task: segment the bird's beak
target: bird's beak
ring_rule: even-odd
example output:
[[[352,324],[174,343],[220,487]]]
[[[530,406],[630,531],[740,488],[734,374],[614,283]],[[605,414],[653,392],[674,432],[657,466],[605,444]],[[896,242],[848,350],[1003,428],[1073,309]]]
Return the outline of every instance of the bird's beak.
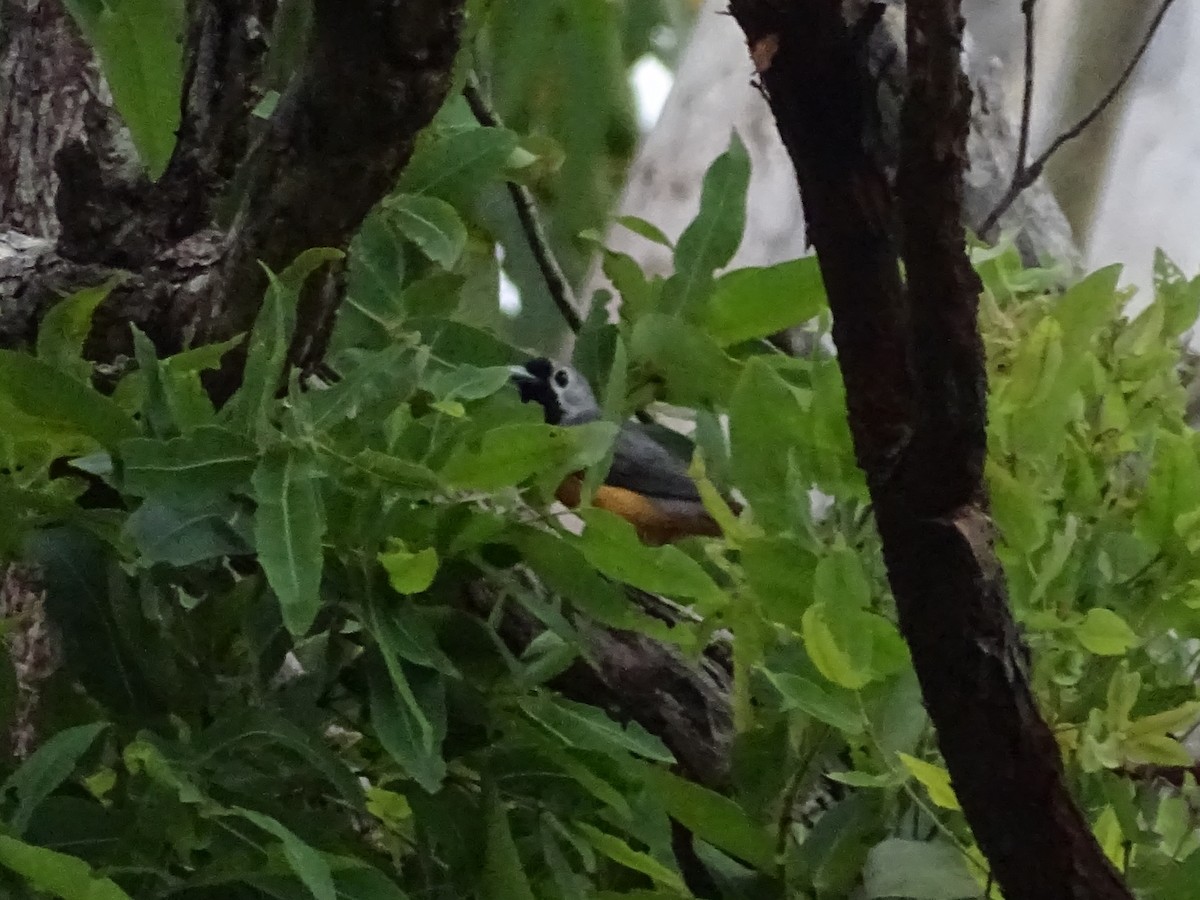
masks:
[[[537,379],[522,365],[514,365],[509,367],[510,378],[519,384],[532,382]]]

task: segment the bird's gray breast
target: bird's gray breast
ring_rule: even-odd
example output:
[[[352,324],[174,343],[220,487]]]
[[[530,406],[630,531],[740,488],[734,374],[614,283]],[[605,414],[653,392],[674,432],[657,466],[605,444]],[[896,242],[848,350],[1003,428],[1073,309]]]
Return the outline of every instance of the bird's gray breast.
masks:
[[[622,425],[615,442],[613,460],[606,483],[654,498],[701,502],[698,490],[686,470],[685,464],[642,430],[637,423],[629,422]]]

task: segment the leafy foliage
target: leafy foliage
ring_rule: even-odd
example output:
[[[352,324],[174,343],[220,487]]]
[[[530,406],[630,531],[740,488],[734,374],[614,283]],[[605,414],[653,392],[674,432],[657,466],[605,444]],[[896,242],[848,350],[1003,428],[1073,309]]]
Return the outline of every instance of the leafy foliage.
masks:
[[[604,399],[606,420],[579,428],[551,427],[509,387],[507,365],[528,355],[496,325],[498,230],[477,202],[553,155],[523,132],[476,126],[453,101],[430,129],[392,197],[365,224],[349,254],[348,293],[334,339],[334,383],[280,382],[300,285],[337,254],[317,248],[274,277],[248,344],[246,378],[232,401],[215,410],[199,381],[233,343],[158,358],[137,334],[137,367],[106,397],[91,388],[80,348],[102,285],[68,298],[52,313],[36,354],[0,354],[3,553],[41,564],[63,665],[41,688],[40,749],[26,761],[5,758],[0,811],[0,882],[9,896],[245,898],[689,898],[698,867],[722,898],[980,897],[989,881],[937,752],[895,616],[862,479],[854,463],[837,360],[823,351],[791,359],[765,340],[781,328],[808,322],[824,337],[829,323],[814,261],[723,273],[739,238],[748,162],[736,139],[709,172],[698,217],[676,245],[674,276],[652,279],[619,253],[602,254],[623,303],[620,324],[589,319],[575,357]],[[1186,422],[1179,335],[1200,312],[1200,285],[1160,257],[1152,303],[1127,319],[1115,269],[1102,270],[1059,293],[1054,272],[1021,269],[1011,245],[973,250],[985,286],[981,309],[992,375],[989,480],[1013,607],[1031,645],[1037,696],[1058,737],[1072,782],[1104,847],[1148,899],[1190,898],[1200,860],[1194,779],[1169,792],[1131,773],[1191,762],[1177,739],[1198,719],[1195,646],[1200,634],[1200,444]],[[727,779],[701,785],[628,709],[600,709],[567,695],[572,668],[590,663],[593,622],[650,636],[693,658],[713,640],[731,643],[733,721]],[[646,548],[623,519],[585,506],[573,522],[549,511],[561,476],[585,468],[594,487],[621,420],[640,408],[695,426],[663,437],[686,456],[725,538]],[[537,61],[571,69],[553,90],[587,94],[589,58],[615,68],[636,40],[614,37],[617,4],[537,2],[559,29],[590,43],[591,57],[548,59],[546,35],[518,32],[516,6],[502,6],[487,37],[504,105],[520,131],[550,122],[570,137],[557,191],[575,190],[616,118],[616,86],[605,84],[606,116],[567,121],[580,104],[534,105]],[[670,627],[632,603],[627,587],[657,593],[695,613]],[[531,641],[505,631],[511,615],[539,624]],[[692,833],[693,860],[678,853],[672,821]],[[564,218],[574,234],[597,218],[593,208]],[[666,241],[650,224],[629,222],[646,239]],[[738,515],[724,501],[735,488],[747,503]]]

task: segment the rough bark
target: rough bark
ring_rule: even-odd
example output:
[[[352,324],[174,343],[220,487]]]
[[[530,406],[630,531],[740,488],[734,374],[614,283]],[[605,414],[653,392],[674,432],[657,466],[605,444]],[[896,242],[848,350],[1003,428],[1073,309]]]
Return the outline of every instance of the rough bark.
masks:
[[[14,672],[16,692],[8,734],[10,750],[15,758],[22,760],[30,755],[37,745],[40,698],[39,684],[57,670],[60,660],[61,644],[46,611],[46,595],[39,573],[31,567],[13,564],[0,579],[0,617],[15,623],[7,638],[7,651]]]
[[[106,91],[93,60],[59,0],[0,0],[0,224],[29,235],[56,238],[59,230],[53,204],[58,185],[53,159],[68,142],[84,136],[85,122],[107,107]]]
[[[795,165],[809,230],[825,278],[858,459],[868,479],[900,621],[957,795],[999,886],[1010,900],[1129,900],[1130,894],[1102,851],[1070,795],[1057,745],[1041,716],[1028,679],[1027,656],[1007,606],[1003,573],[995,556],[982,472],[986,449],[986,379],[976,314],[978,285],[964,253],[962,172],[965,165],[970,93],[959,64],[961,27],[957,0],[910,0],[908,14],[909,82],[902,120],[897,194],[890,189],[886,159],[871,151],[871,115],[864,105],[868,81],[860,50],[869,19],[843,19],[841,4],[832,0],[733,0],[731,9],[746,35],[783,140]],[[906,287],[898,276],[901,255],[907,272]]]
[[[89,139],[87,127],[57,122],[56,150],[38,155],[43,169],[25,174],[22,181],[53,197],[60,228],[25,229],[28,218],[5,217],[0,235],[0,347],[28,345],[45,310],[67,288],[97,283],[116,267],[132,273],[97,312],[87,352],[96,361],[110,361],[129,351],[129,324],[138,325],[165,354],[190,344],[224,339],[245,330],[254,317],[266,283],[260,262],[278,271],[311,246],[345,247],[368,211],[389,190],[413,151],[417,134],[429,122],[449,90],[462,27],[463,2],[442,3],[431,0],[317,0],[312,45],[269,122],[256,138],[247,113],[256,101],[273,1],[191,0],[189,11],[180,138],[163,177],[153,185],[130,167],[114,141]],[[338,295],[318,288],[303,298],[294,357],[319,357]],[[70,30],[55,1],[40,0],[35,5],[44,15],[17,20],[12,43],[47,43],[43,29]],[[251,146],[243,180],[248,185],[230,229],[217,229],[212,211]],[[47,73],[45,90],[69,95],[94,67],[89,55],[80,52],[72,65]],[[21,149],[23,135],[8,130],[1,136],[8,156]],[[45,159],[58,177],[57,191],[46,188]]]

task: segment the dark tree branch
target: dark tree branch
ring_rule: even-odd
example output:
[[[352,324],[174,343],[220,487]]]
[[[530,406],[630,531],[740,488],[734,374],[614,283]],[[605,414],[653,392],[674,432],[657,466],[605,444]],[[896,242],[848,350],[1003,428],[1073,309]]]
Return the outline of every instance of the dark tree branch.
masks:
[[[1160,5],[1142,41],[1117,80],[1091,110],[1073,125],[1059,134],[1037,158],[1026,166],[1024,156],[1018,157],[1018,164],[1011,185],[981,226],[981,234],[990,231],[1017,197],[1039,178],[1050,160],[1062,146],[1078,137],[1107,110],[1133,75],[1153,40],[1161,23],[1175,0],[1162,0]],[[1032,9],[1027,18],[1027,29],[1031,27]],[[1031,102],[1026,94],[1026,106]],[[1027,81],[1033,77],[1027,74]]]
[[[732,0],[731,9],[742,28],[799,180],[810,239],[816,248],[829,298],[858,461],[867,476],[901,623],[958,797],[999,884],[1010,900],[1126,900],[1130,897],[1070,796],[1057,745],[1039,713],[1026,671],[1026,653],[1007,607],[1003,574],[993,552],[982,472],[986,449],[986,380],[976,314],[978,283],[964,253],[962,187],[971,93],[960,69],[961,27],[957,0],[910,0],[906,27],[909,77],[901,126],[900,167],[894,199],[883,158],[869,151],[873,112],[864,105],[869,79],[840,4],[828,0]],[[908,279],[907,291],[899,276],[901,246]]]
[[[225,288],[208,307],[185,311],[181,325],[194,327],[197,341],[216,340],[249,327],[266,284],[259,262],[278,271],[304,250],[315,247],[345,247],[370,209],[390,190],[413,151],[418,133],[431,121],[450,88],[463,18],[463,3],[432,0],[314,0],[314,37],[306,63],[282,98],[250,160],[249,189],[230,233],[230,250],[222,265]],[[320,358],[328,335],[327,292],[317,289],[302,297],[291,358],[300,365]]]
[[[531,251],[536,261],[552,300],[572,332],[578,334],[582,328],[583,322],[568,281],[558,262],[542,225],[532,193],[523,185],[509,180],[506,185]],[[462,92],[478,122],[488,127],[501,127],[500,119],[483,93],[476,77],[471,73]]]
[[[263,96],[263,78],[268,46],[267,38],[278,6],[277,0],[193,0],[188,5],[188,27],[186,36],[180,124],[176,146],[162,178],[156,187],[160,203],[172,212],[165,237],[179,239],[211,224],[214,217],[213,207],[247,153],[253,121],[251,112]]]
[[[1023,90],[1019,137],[1013,178],[1015,182],[1023,170],[1028,156],[1028,148],[1031,120],[1034,83],[1035,51],[1035,16],[1036,0],[1022,0],[1022,12],[1024,24],[1024,45]]]

